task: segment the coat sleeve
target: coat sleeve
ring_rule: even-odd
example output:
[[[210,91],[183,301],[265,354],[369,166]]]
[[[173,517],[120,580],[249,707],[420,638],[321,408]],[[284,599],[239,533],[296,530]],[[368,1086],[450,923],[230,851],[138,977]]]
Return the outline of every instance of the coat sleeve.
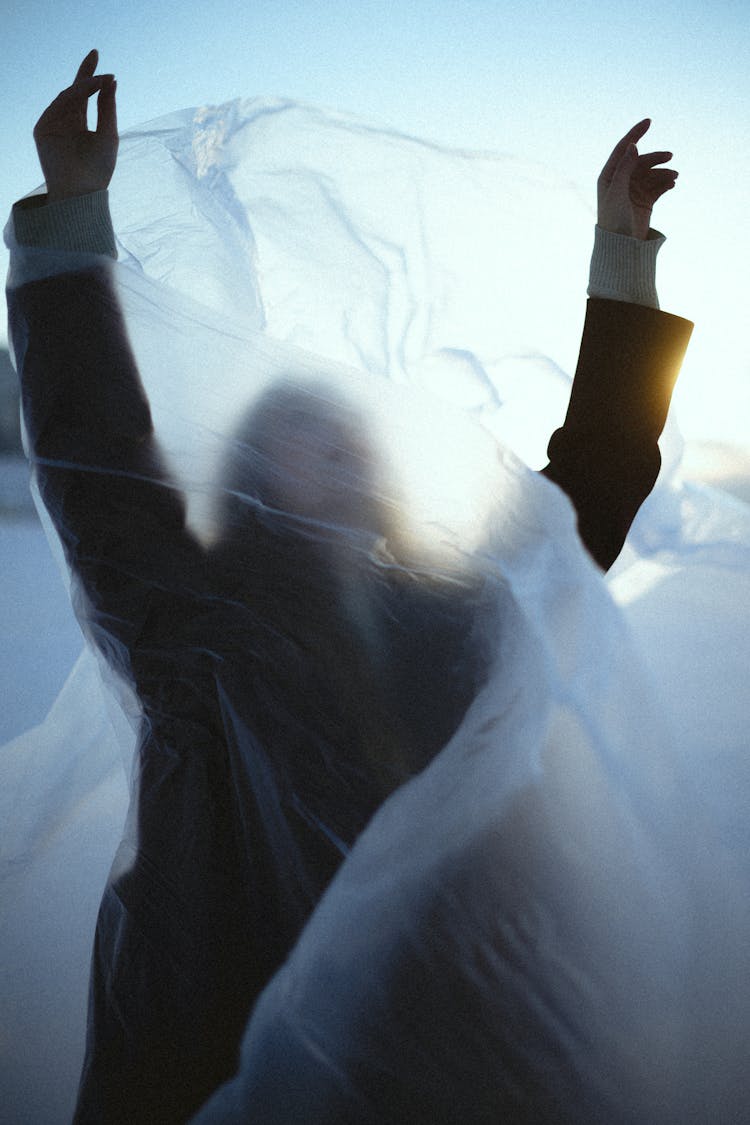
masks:
[[[614,564],[637,512],[655,484],[661,464],[658,441],[665,424],[673,390],[694,325],[688,321],[652,308],[614,300],[592,299],[588,302],[582,341],[567,414],[563,426],[553,434],[548,447],[549,464],[541,471],[568,494],[577,512],[579,533],[588,551],[604,570]]]
[[[19,376],[29,451],[43,501],[61,539],[67,561],[83,595],[83,615],[93,640],[111,663],[130,678],[129,658],[151,604],[152,595],[189,549],[183,499],[166,472],[156,447],[150,411],[127,335],[107,263],[79,272],[63,273],[24,284],[8,293],[10,335]]]

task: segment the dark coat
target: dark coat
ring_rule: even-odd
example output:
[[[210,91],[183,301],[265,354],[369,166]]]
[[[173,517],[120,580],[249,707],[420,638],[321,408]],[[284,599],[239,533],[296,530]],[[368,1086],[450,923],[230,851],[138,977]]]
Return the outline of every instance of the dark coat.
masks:
[[[257,584],[253,591],[233,552],[204,551],[186,530],[183,500],[161,465],[146,401],[107,273],[104,269],[37,280],[9,294],[10,322],[25,411],[43,501],[55,523],[79,591],[87,630],[108,661],[134,688],[143,709],[137,761],[137,819],[120,850],[101,904],[94,949],[87,1050],[76,1121],[152,1125],[184,1121],[235,1068],[239,1041],[254,1000],[286,955],[345,854],[389,790],[419,770],[447,741],[483,680],[483,659],[472,634],[482,595],[468,588],[459,599],[411,577],[391,583],[374,571],[369,580],[384,632],[377,660],[327,607],[325,582],[314,566],[300,569],[303,631],[278,626],[278,602]],[[657,478],[660,462],[657,444],[691,327],[686,321],[638,305],[591,300],[566,423],[552,437],[545,475],[566,491],[576,508],[582,541],[602,568],[616,559],[636,512]]]

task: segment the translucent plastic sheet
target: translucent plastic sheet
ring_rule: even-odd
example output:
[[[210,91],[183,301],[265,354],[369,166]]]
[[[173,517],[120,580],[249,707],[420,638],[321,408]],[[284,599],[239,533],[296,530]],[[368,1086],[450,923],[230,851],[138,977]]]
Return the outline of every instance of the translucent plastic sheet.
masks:
[[[607,641],[595,640],[580,595],[569,619],[576,653],[551,675],[536,640],[508,606],[505,620],[520,638],[507,665],[503,660],[455,739],[421,777],[392,797],[357,843],[284,967],[260,999],[246,1032],[239,1074],[194,1118],[195,1124],[250,1121],[259,1109],[264,1122],[435,1122],[673,1122],[741,1117],[744,1094],[743,1034],[747,1013],[747,975],[742,948],[749,923],[744,874],[687,793],[679,759],[673,759],[652,700],[641,692],[631,651],[611,606],[593,596],[587,608],[607,630]],[[549,691],[541,705],[537,688]]]
[[[82,375],[67,426],[80,431],[74,459],[52,430],[42,452],[42,497],[65,528],[63,547],[78,569],[71,590],[108,686],[99,688],[90,656],[81,663],[47,724],[5,750],[10,898],[19,903],[9,944],[55,912],[40,906],[53,871],[57,909],[67,885],[83,906],[67,951],[69,985],[52,1004],[82,1030],[85,978],[97,902],[125,813],[126,777],[134,797],[109,882],[94,969],[105,976],[115,940],[139,966],[139,920],[163,951],[138,990],[113,982],[123,1027],[146,1028],[131,1050],[130,1076],[195,1057],[207,1088],[228,1077],[225,1060],[206,1060],[203,1045],[232,1018],[239,1041],[246,1017],[233,998],[255,993],[295,948],[251,1020],[240,1078],[204,1119],[321,1120],[439,1120],[440,1103],[469,1120],[496,1120],[500,1110],[533,1120],[659,1120],[683,1120],[686,1105],[737,1104],[746,995],[741,947],[746,935],[744,701],[718,687],[740,679],[746,651],[738,621],[750,542],[746,510],[680,486],[678,438],[659,490],[643,510],[612,583],[635,629],[630,629],[580,543],[570,502],[538,474],[550,433],[563,420],[581,327],[591,218],[571,187],[514,160],[457,154],[287,103],[253,101],[178,114],[126,136],[111,193],[120,264],[26,251],[15,283],[41,278],[64,318],[74,313],[86,274],[84,356],[95,339],[107,380],[92,389],[77,353],[64,366]],[[60,1074],[49,1121],[70,1116],[83,1045],[71,1035],[54,1051]],[[309,927],[304,923],[370,815],[398,788],[347,860]],[[698,729],[684,704],[686,669],[691,669],[690,700],[716,721]],[[720,677],[707,653],[718,643],[726,656]],[[139,371],[160,448],[152,448]],[[683,608],[701,598],[687,637]],[[185,998],[165,1015],[160,996]],[[29,424],[44,435],[44,411]]]

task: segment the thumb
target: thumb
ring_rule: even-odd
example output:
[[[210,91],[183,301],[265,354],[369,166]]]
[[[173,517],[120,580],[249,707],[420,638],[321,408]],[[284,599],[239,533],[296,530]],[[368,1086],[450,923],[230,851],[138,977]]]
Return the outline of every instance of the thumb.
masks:
[[[113,76],[108,75],[102,84],[97,101],[97,120],[96,133],[103,136],[117,136],[116,91],[117,83]]]

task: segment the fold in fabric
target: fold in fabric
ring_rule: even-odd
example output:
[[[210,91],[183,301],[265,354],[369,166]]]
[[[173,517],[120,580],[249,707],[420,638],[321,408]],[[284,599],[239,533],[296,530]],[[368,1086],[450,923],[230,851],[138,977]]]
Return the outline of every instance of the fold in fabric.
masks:
[[[434,1121],[445,1115],[473,1120],[680,1121],[697,1105],[714,1119],[732,1121],[742,1086],[741,1030],[746,1014],[746,834],[740,817],[742,701],[717,689],[711,640],[731,635],[724,675],[738,683],[745,650],[736,628],[750,540],[746,510],[681,485],[674,457],[638,518],[611,582],[623,614],[582,545],[569,499],[539,473],[549,436],[564,420],[583,317],[582,299],[592,222],[574,190],[544,170],[507,158],[453,152],[292,103],[256,100],[179,113],[126,135],[111,195],[120,262],[25,249],[9,286],[17,367],[27,373],[26,429],[53,547],[71,566],[71,596],[102,676],[98,687],[90,661],[69,684],[48,723],[12,748],[41,762],[42,815],[11,820],[12,889],[34,934],[49,873],[87,888],[87,936],[71,933],[69,1006],[82,1026],[82,965],[88,960],[103,869],[112,861],[97,928],[80,1120],[185,1120],[224,1082],[198,1119]],[[55,1105],[72,1109],[83,1044],[65,1046]],[[703,697],[716,725],[698,730],[683,704],[688,667],[691,699]],[[181,1106],[161,1102],[187,1073]],[[72,845],[60,871],[59,818]],[[51,766],[76,761],[75,781]],[[700,607],[685,630],[685,600]]]

